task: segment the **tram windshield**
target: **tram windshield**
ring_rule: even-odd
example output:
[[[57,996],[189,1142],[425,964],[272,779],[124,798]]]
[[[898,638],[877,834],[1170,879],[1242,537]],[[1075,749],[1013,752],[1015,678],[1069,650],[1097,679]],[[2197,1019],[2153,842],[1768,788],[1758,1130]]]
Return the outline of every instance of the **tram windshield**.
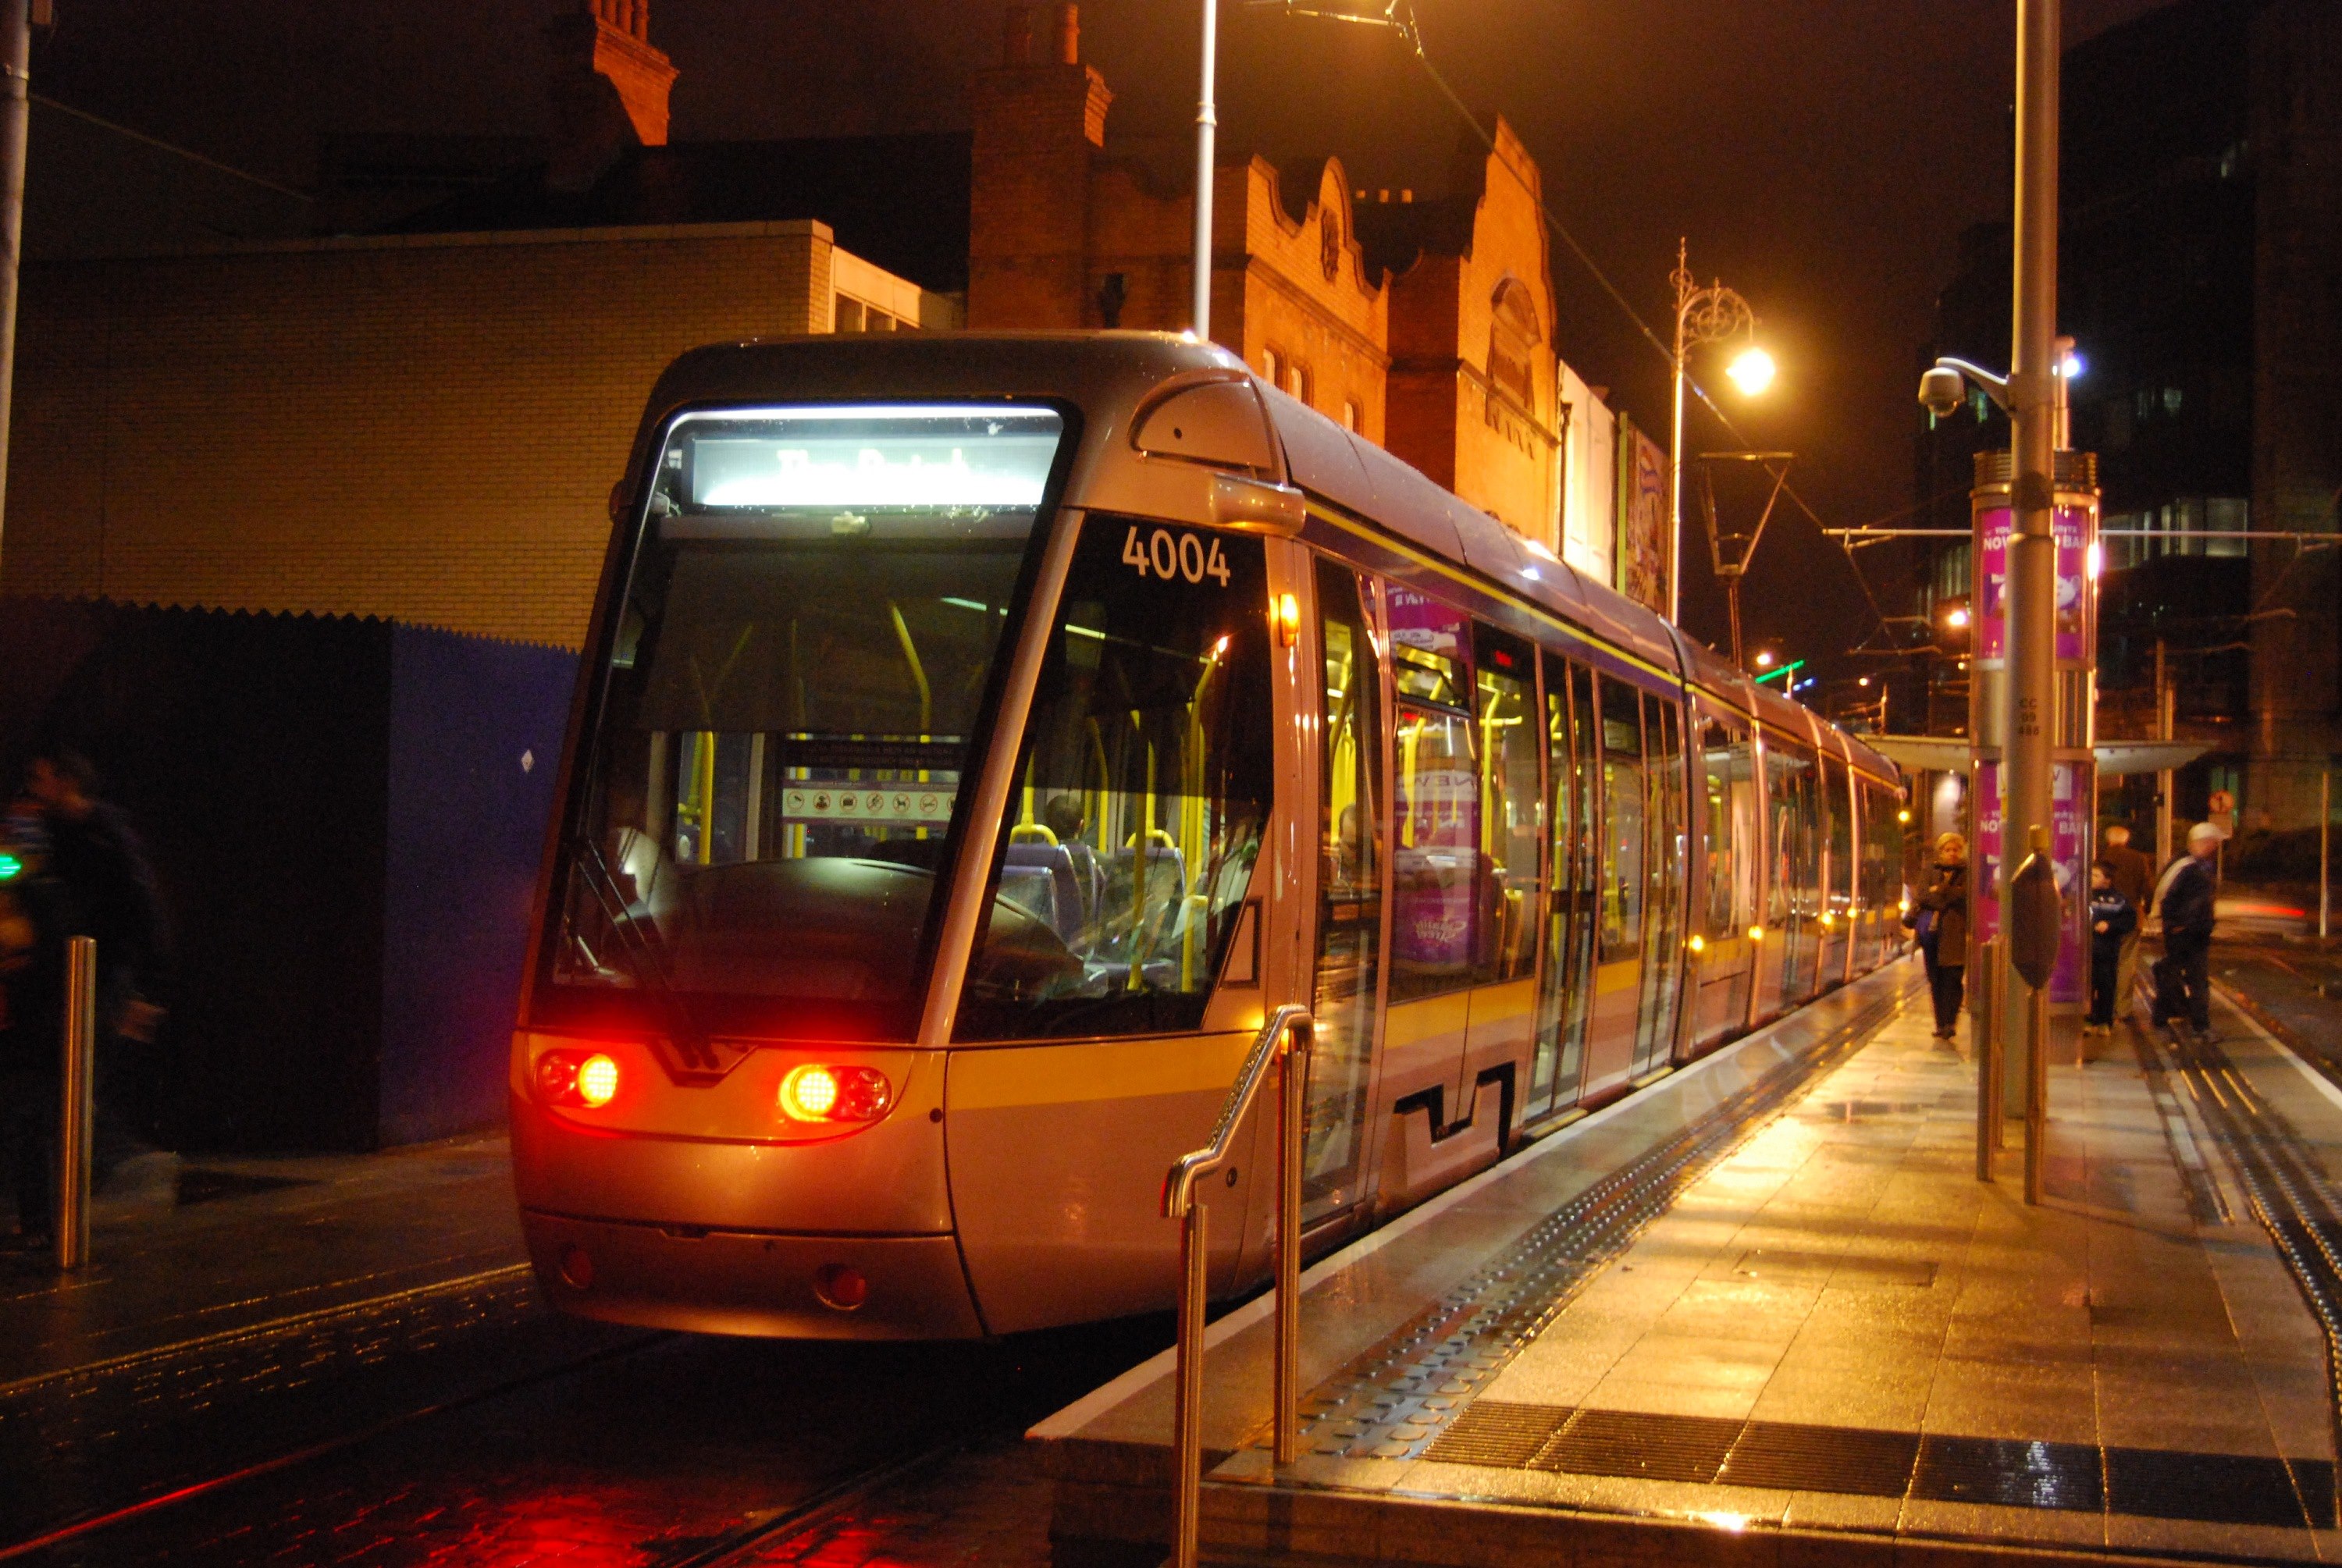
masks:
[[[984,699],[1064,424],[1046,407],[884,406],[729,410],[686,415],[670,431],[609,642],[597,718],[579,751],[555,929],[548,933],[545,992],[555,1007],[584,994],[685,1010],[687,1027],[795,1034],[897,1027],[908,1012],[944,858]]]

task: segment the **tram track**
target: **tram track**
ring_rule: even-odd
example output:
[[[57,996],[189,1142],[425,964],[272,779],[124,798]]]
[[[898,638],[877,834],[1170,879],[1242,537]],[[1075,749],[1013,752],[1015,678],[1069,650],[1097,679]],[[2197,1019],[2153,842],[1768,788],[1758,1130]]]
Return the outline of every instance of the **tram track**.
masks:
[[[2307,1144],[2277,1106],[2262,1094],[2216,1040],[2182,1031],[2168,1045],[2169,1056],[2200,1120],[2225,1151],[2251,1212],[2269,1236],[2322,1332],[2326,1348],[2330,1413],[2337,1454],[2342,1454],[2342,1210]],[[2165,1048],[2133,1018],[2128,1021],[2137,1054],[2151,1076],[2164,1070]],[[2337,1500],[2342,1502],[2342,1467],[2337,1468]]]
[[[1154,1320],[983,1346],[891,1346],[733,1340],[607,1328],[553,1315],[523,1271],[501,1271],[29,1379],[0,1390],[0,1419],[30,1417],[104,1430],[77,1453],[48,1448],[30,1423],[14,1435],[26,1461],[52,1453],[67,1473],[54,1493],[8,1497],[15,1517],[0,1526],[0,1563],[241,1563],[259,1559],[364,1564],[462,1562],[508,1554],[513,1543],[600,1514],[603,1530],[582,1560],[666,1568],[707,1568],[755,1559],[1029,1421],[1153,1350],[1165,1330]],[[365,1346],[373,1381],[345,1407],[345,1385],[324,1375],[291,1390],[292,1399],[361,1415],[319,1432],[276,1410],[289,1393],[271,1374],[290,1363],[315,1369],[354,1343]],[[206,1433],[251,1427],[289,1427],[209,1465],[173,1465],[190,1440],[175,1439],[164,1459],[117,1434],[188,1423]],[[479,1343],[403,1356],[415,1327],[466,1317]],[[257,1398],[212,1409],[215,1391],[250,1385]],[[791,1419],[791,1395],[825,1413],[819,1422]],[[410,1392],[394,1409],[379,1397],[383,1377]]]

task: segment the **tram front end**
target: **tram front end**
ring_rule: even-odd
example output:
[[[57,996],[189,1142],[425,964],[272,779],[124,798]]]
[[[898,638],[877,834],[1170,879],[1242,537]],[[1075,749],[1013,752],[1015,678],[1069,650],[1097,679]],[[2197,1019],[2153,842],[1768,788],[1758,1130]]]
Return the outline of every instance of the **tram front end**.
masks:
[[[1161,1169],[1098,1174],[1097,1162],[1187,1135],[1162,1124],[1165,1043],[1183,1039],[1179,1122],[1205,1123],[1260,995],[1215,995],[1246,907],[1271,804],[1265,564],[1258,535],[1103,520],[1080,504],[1086,493],[1146,482],[1111,476],[1150,385],[1183,375],[1256,399],[1236,364],[1206,346],[1145,339],[1106,359],[1072,338],[1007,351],[1040,366],[1036,392],[999,391],[980,344],[784,344],[695,352],[668,372],[643,426],[589,637],[509,1084],[516,1188],[534,1266],[556,1306],[606,1320],[702,1332],[830,1338],[962,1338],[1158,1304],[1161,1237],[1128,1243]]]

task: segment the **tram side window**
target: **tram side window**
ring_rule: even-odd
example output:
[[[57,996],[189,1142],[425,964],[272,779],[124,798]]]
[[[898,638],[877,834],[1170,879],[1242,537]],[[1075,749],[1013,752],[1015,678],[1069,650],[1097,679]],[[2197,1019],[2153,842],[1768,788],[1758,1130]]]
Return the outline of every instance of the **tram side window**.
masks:
[[[1815,806],[1812,758],[1799,754],[1787,742],[1777,742],[1767,749],[1766,770],[1772,820],[1772,866],[1768,904],[1768,923],[1782,927],[1799,916],[1810,917],[1815,912],[1811,886],[1816,874],[1812,816]]]
[[[1483,772],[1480,843],[1484,911],[1477,978],[1484,983],[1516,979],[1534,971],[1544,824],[1541,798],[1533,654],[1526,644],[1484,626],[1477,628],[1477,694]]]
[[[1875,785],[1865,784],[1865,803],[1862,885],[1864,904],[1873,911],[1890,910],[1897,904],[1900,891],[1897,884],[1902,832],[1897,817],[1899,796]]]
[[[1712,942],[1726,939],[1744,929],[1755,919],[1754,878],[1756,860],[1753,850],[1756,817],[1753,751],[1746,732],[1738,726],[1711,718],[1703,724],[1700,767],[1703,774],[1706,891],[1704,934]]]
[[[1469,664],[1471,622],[1458,610],[1413,590],[1392,585],[1387,591],[1393,674],[1397,692],[1390,999],[1433,994],[1471,983],[1480,945],[1483,894],[1480,766]]]
[[[1035,695],[996,860],[996,894],[971,966],[956,1034],[962,1039],[1046,1038],[1195,1029],[1251,880],[1272,795],[1264,551],[1258,539],[1096,514],[1085,520]]]
[[[1636,687],[1608,676],[1599,682],[1604,823],[1600,907],[1601,958],[1605,962],[1631,958],[1640,951],[1644,887],[1645,794],[1639,694]]]
[[[1829,856],[1827,908],[1841,917],[1851,912],[1855,869],[1852,810],[1848,772],[1844,763],[1835,758],[1824,758]]]

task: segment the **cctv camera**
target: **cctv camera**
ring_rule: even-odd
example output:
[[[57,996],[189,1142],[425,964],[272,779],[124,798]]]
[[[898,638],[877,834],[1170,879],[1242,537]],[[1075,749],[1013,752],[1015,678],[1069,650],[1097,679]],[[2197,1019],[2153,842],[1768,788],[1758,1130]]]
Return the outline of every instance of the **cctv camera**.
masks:
[[[1961,372],[1939,365],[1923,373],[1918,394],[1919,402],[1938,418],[1947,417],[1958,410],[1966,400],[1966,384]]]

